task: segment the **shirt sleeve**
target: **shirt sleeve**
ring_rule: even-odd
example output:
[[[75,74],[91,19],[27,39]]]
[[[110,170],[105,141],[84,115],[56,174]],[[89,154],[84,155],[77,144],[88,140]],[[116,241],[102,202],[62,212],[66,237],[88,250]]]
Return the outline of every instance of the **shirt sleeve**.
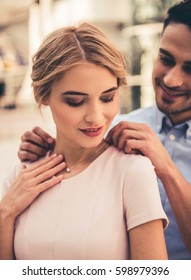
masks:
[[[168,220],[166,215],[163,209],[161,201],[158,187],[156,174],[153,166],[150,160],[146,157],[139,155],[135,156],[133,161],[126,172],[124,188],[124,204],[127,223],[127,231],[137,226],[150,221],[158,219],[162,219],[164,228],[166,228],[168,224]]]
[[[7,192],[9,188],[10,188],[14,181],[17,177],[22,168],[22,164],[18,163],[20,164],[15,165],[15,166],[8,174],[5,178],[3,182],[2,189],[2,195],[0,196],[4,197],[4,196]]]

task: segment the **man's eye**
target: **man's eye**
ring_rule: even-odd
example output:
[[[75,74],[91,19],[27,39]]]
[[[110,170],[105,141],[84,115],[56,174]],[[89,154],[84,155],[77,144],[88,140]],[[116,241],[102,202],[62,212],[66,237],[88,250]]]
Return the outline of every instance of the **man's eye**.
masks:
[[[162,63],[163,64],[167,66],[173,66],[175,63],[173,60],[164,56],[159,56],[159,58]]]
[[[187,65],[186,64],[183,68],[184,72],[188,74],[191,74],[191,66]]]

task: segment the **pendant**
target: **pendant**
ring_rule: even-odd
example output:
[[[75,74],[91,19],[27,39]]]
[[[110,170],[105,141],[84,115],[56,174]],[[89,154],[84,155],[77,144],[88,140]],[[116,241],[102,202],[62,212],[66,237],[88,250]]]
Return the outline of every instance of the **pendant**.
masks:
[[[71,171],[72,170],[68,167],[66,167],[66,173],[70,173]]]

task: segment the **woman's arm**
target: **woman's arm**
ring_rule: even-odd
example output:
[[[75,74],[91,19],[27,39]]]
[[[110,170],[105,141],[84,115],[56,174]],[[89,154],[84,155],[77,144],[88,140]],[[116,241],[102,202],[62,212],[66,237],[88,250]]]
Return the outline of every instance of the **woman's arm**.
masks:
[[[13,242],[14,236],[14,227],[15,219],[7,215],[6,211],[4,211],[3,207],[0,203],[0,260],[13,260],[14,258]]]
[[[59,156],[54,155],[44,159],[36,163],[32,164],[28,167],[23,167],[19,175],[11,186],[6,194],[0,202],[0,259],[13,259],[14,257],[13,243],[14,237],[14,228],[15,222],[19,214],[21,214],[35,199],[39,194],[54,186],[58,183],[63,179],[63,175],[58,175],[66,166],[61,155]]]
[[[130,258],[133,260],[164,260],[168,259],[166,247],[165,243],[163,227],[162,220],[155,220],[143,224],[129,230],[130,244]]]

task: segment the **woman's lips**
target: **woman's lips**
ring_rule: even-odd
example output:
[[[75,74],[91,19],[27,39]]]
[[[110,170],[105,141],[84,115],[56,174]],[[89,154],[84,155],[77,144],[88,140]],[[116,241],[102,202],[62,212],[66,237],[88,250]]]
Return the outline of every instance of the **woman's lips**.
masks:
[[[100,135],[102,131],[103,127],[104,126],[96,128],[92,128],[80,129],[81,133],[82,132],[87,136],[91,137],[95,137]]]

